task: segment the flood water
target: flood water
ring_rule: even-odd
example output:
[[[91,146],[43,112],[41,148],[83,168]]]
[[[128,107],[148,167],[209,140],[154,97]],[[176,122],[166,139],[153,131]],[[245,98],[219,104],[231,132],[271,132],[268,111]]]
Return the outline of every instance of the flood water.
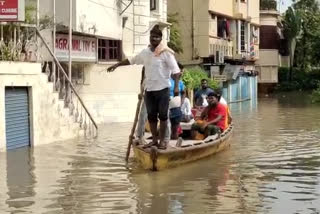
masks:
[[[185,214],[219,213],[223,214],[236,213],[320,213],[320,106],[301,101],[300,96],[291,96],[287,95],[274,98],[261,98],[257,104],[250,102],[231,105],[235,126],[235,130],[230,149],[209,158],[176,168],[158,172],[143,171],[131,158],[129,165],[125,165],[124,158],[131,124],[110,124],[100,127],[100,137],[92,143],[81,140],[51,144],[28,149],[24,148],[0,154],[0,213],[141,213],[161,214],[166,213]]]

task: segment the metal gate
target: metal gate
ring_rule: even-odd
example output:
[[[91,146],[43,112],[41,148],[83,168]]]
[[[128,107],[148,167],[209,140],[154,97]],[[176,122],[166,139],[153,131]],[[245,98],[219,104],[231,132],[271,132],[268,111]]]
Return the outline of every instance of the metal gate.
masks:
[[[6,136],[6,146],[8,150],[31,145],[30,144],[30,132],[29,113],[28,90],[26,87],[5,87],[5,102]]]

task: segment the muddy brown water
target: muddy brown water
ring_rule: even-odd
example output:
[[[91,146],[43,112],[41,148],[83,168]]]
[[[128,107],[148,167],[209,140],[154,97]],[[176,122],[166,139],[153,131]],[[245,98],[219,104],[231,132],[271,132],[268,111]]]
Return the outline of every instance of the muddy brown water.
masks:
[[[285,96],[273,98],[261,98],[257,104],[250,102],[231,105],[236,128],[232,140],[231,148],[215,156],[176,168],[154,173],[142,170],[131,158],[129,164],[125,165],[124,158],[131,124],[107,124],[101,127],[99,138],[93,142],[78,140],[39,146],[32,149],[24,148],[0,154],[0,213],[145,213],[160,214],[164,213],[183,214],[219,213],[223,214],[236,213],[320,213],[320,106],[297,100],[297,96]]]

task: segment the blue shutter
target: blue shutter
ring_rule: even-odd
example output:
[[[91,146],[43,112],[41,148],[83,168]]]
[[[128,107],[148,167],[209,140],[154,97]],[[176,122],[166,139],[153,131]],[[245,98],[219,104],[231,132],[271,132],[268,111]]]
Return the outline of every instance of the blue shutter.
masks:
[[[6,132],[6,140],[7,150],[31,145],[30,144],[30,137],[29,114],[29,110],[28,93],[27,88],[18,88],[6,87],[5,92],[5,98]]]
[[[241,99],[247,99],[249,98],[248,89],[248,85],[249,87],[248,82],[248,77],[246,76],[242,76],[241,79],[241,90],[242,94],[241,95]]]

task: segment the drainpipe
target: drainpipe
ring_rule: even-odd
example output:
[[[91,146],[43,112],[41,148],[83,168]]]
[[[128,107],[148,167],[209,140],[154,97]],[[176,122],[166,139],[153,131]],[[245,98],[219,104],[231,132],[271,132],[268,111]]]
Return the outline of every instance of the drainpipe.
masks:
[[[53,44],[53,53],[55,56],[56,52],[55,46],[56,42],[56,0],[53,0],[53,38],[52,36]],[[52,74],[50,75],[53,75],[53,84],[55,88],[56,78],[56,65],[53,59],[52,68]]]
[[[248,44],[247,42],[247,52],[249,55],[250,57],[251,51],[250,53],[251,49],[250,51],[251,43],[251,33],[250,35],[251,31],[250,29],[251,27],[250,21],[249,23],[248,21],[247,28],[248,28],[247,31],[247,38],[248,36],[247,40]]]
[[[136,26],[135,19],[135,7],[134,0],[132,1],[133,5],[133,32],[132,30],[133,36],[133,43],[132,41],[133,47],[133,53],[135,53],[135,24]]]
[[[37,0],[36,7],[37,8],[36,15],[36,25],[38,30],[39,30],[40,22],[40,0]],[[38,37],[36,34],[37,47],[38,46],[36,53],[36,58],[37,62],[38,62],[40,58],[39,55],[39,48],[40,50],[39,46]]]
[[[192,61],[195,57],[194,55],[195,47],[195,42],[194,33],[195,29],[194,14],[194,0],[192,0],[192,29],[191,33],[192,41]]]
[[[36,18],[36,22],[37,28],[39,28],[40,22],[40,7],[39,9],[40,4],[40,0],[37,0],[37,7],[36,5],[37,9]]]
[[[249,4],[250,0],[247,0],[247,19],[248,17],[247,21],[248,19],[247,29],[248,27],[247,32],[247,36],[248,34],[247,39],[248,43],[247,44],[247,52],[249,55],[249,57],[251,53],[250,52],[251,40],[251,36],[250,31],[251,33],[250,27],[251,25],[250,24],[251,20],[249,20],[250,15],[249,11],[250,13]]]
[[[238,33],[237,37],[238,35],[238,54],[241,54],[241,20],[237,20]],[[239,1],[241,0],[237,0]]]
[[[71,82],[72,80],[72,71],[71,73],[72,65],[72,11],[73,13],[72,8],[73,0],[69,0],[69,75],[68,75]],[[71,88],[69,85],[69,91],[68,89],[69,95],[70,97],[71,93]],[[70,98],[71,100],[71,97]]]

